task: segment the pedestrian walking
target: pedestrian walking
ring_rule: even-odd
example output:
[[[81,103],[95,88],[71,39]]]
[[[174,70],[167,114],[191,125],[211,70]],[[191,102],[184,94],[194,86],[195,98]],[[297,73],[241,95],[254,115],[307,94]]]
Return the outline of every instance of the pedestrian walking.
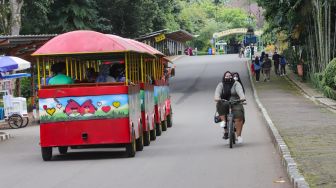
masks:
[[[250,50],[251,48],[251,60],[253,58],[254,54],[254,46],[252,42],[251,46]]]
[[[245,57],[244,52],[244,47],[242,45],[241,48],[239,50],[239,56],[240,58]]]
[[[253,60],[250,67],[252,76],[256,75],[255,74],[254,62]]]
[[[261,64],[258,56],[256,56],[254,62],[254,69],[256,82],[259,82],[260,78],[261,66],[263,64]]]
[[[260,63],[262,63],[265,57],[265,52],[263,50],[261,54],[259,61],[260,59]]]
[[[263,62],[262,66],[264,74],[264,79],[265,83],[266,81],[270,81],[270,73],[272,65],[272,63],[270,59],[269,60],[269,55],[267,54],[265,54],[264,64]]]
[[[274,67],[275,73],[276,75],[280,75],[279,67],[280,63],[280,55],[276,52],[274,52],[274,54],[272,58],[272,59],[274,63]]]
[[[259,61],[261,65],[261,67],[264,61],[265,56],[265,52],[263,51],[262,51]],[[262,67],[261,70],[262,75],[264,73]]]
[[[281,76],[285,76],[286,74],[286,65],[287,63],[284,55],[281,56],[280,64],[281,68],[281,73],[280,71]]]

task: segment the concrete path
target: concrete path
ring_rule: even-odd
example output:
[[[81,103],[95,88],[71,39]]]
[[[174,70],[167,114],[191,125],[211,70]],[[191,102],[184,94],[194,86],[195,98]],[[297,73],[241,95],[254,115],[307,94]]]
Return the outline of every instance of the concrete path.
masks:
[[[285,77],[277,77],[273,74],[270,82],[263,82],[255,83],[260,100],[264,105],[283,138],[289,147],[292,155],[297,163],[299,168],[311,187],[326,188],[336,187],[336,115],[324,106],[312,101],[307,95],[305,95]],[[304,85],[305,89],[314,96],[319,94],[308,86]]]

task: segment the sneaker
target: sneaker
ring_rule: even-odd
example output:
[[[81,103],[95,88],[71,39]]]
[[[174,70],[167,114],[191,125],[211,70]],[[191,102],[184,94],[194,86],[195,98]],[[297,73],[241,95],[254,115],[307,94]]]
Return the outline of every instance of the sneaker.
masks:
[[[240,136],[238,136],[237,140],[237,144],[242,144],[243,142],[243,138]]]
[[[223,128],[225,127],[225,122],[223,121],[220,122],[220,127]]]
[[[225,132],[223,138],[223,139],[227,140],[228,138],[228,134],[229,133]]]

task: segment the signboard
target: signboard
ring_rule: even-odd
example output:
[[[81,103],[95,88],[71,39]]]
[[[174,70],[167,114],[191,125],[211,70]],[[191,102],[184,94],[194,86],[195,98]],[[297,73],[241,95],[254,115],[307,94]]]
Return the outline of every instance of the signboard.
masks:
[[[155,41],[158,42],[165,40],[166,38],[164,34],[161,34],[155,37]]]
[[[231,29],[216,33],[213,34],[213,38],[218,38],[233,34],[247,34],[248,30],[247,28],[238,28],[234,29]],[[262,33],[263,32],[259,30],[255,32],[255,35],[260,36]]]
[[[234,34],[245,34],[247,32],[247,28],[237,28],[235,29],[231,29],[223,31],[218,33],[214,33],[213,36],[214,38],[218,38],[229,35]]]
[[[258,42],[257,39],[257,37],[253,35],[254,36],[245,36],[244,39],[244,43],[246,46],[251,44],[252,42],[254,44]]]

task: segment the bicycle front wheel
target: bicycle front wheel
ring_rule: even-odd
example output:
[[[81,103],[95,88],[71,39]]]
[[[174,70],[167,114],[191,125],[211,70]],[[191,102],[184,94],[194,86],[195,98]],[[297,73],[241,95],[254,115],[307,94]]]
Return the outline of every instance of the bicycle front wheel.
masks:
[[[27,117],[25,118],[23,118],[23,122],[21,128],[23,128],[27,126],[29,122],[29,118]]]

